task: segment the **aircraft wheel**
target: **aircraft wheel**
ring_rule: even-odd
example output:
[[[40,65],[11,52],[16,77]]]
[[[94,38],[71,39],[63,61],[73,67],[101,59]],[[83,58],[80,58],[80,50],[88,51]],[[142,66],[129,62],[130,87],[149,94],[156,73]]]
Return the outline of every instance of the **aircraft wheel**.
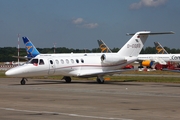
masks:
[[[97,77],[97,81],[99,84],[103,84],[104,82],[104,80],[102,80],[98,78]]]
[[[66,84],[67,83],[71,83],[71,77],[65,77]]]
[[[138,68],[145,68],[142,66],[138,66]]]
[[[24,78],[22,78],[21,82],[20,80],[21,85],[25,85],[26,83],[26,79]]]

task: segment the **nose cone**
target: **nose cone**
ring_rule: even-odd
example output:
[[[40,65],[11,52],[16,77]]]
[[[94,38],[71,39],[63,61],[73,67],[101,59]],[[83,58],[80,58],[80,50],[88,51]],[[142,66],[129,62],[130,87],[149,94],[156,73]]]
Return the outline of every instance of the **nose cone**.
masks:
[[[5,72],[6,77],[7,76],[13,76],[17,73],[12,69],[11,69]]]
[[[20,68],[19,70],[19,67],[15,67],[15,68],[10,69],[7,71],[5,73],[6,76],[14,77],[18,77],[23,74],[23,72]]]
[[[7,76],[11,75],[10,74],[9,70],[5,72],[5,75]]]

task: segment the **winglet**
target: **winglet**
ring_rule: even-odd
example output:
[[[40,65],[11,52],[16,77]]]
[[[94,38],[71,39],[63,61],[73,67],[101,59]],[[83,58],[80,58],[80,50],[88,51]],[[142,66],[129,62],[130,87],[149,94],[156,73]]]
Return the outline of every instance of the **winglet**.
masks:
[[[29,39],[26,37],[22,37],[23,41],[24,42],[27,53],[28,55],[26,56],[30,59],[40,54],[39,52]]]

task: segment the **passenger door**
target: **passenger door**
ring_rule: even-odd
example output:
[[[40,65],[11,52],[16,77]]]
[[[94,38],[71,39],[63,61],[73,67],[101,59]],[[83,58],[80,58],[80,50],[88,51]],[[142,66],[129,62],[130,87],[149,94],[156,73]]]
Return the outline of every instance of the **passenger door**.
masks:
[[[55,73],[55,64],[53,59],[50,59],[48,60],[49,64],[49,70],[48,74],[51,75]]]

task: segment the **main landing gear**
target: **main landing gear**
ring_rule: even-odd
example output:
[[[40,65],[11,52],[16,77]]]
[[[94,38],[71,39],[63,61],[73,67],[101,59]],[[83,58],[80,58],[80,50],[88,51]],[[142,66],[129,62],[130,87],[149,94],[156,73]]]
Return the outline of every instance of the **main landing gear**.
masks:
[[[96,79],[99,84],[103,84],[104,82],[104,81],[103,77],[97,77],[97,79]]]
[[[71,83],[71,77],[67,76],[65,76],[61,79],[63,79],[67,82],[65,83]]]
[[[104,81],[103,77],[99,76],[101,77],[97,77],[96,81],[97,79],[97,83],[102,84],[104,83]],[[67,76],[65,76],[61,79],[63,79],[67,82],[65,83],[71,83],[71,77]]]
[[[26,83],[27,80],[28,82],[27,78],[22,78],[21,82],[20,80],[21,85],[25,85]]]

